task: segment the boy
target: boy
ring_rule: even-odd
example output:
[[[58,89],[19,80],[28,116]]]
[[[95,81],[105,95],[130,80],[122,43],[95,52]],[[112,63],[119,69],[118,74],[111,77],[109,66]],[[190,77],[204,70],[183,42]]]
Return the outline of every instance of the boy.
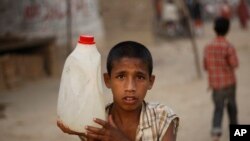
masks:
[[[166,106],[161,104],[154,104],[145,102],[144,99],[148,90],[152,88],[155,78],[152,74],[153,67],[153,63],[151,55],[149,51],[146,47],[139,43],[131,41],[125,41],[127,42],[122,42],[114,46],[110,51],[107,60],[107,73],[104,74],[104,80],[107,87],[111,89],[113,96],[113,102],[106,107],[107,121],[99,119],[94,119],[94,121],[102,126],[102,128],[98,128],[89,126],[85,127],[87,131],[84,135],[89,140],[122,141],[175,141],[176,137],[178,122],[178,118],[176,114],[174,114],[172,110]],[[63,127],[59,124],[58,126],[65,132],[71,134],[77,134]]]
[[[225,35],[227,34],[229,29],[230,23],[229,19],[220,17],[215,20],[214,25],[214,29],[217,35],[217,36],[211,43],[207,45],[204,51],[204,67],[208,74],[209,82],[209,86],[213,91],[212,95],[214,106],[214,111],[212,129],[211,134],[215,141],[218,141],[220,137],[222,132],[221,126],[223,114],[224,104],[226,101],[230,124],[238,124],[237,117],[237,111],[235,95],[236,91],[236,84],[235,69],[238,65],[238,61],[235,48],[225,39]]]

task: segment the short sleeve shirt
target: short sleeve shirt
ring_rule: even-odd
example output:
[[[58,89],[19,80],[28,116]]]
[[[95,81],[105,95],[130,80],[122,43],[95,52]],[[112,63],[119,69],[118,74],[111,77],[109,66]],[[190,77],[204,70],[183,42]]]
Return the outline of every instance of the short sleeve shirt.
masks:
[[[176,135],[179,122],[179,120],[178,116],[174,113],[172,109],[171,109],[165,105],[157,103],[151,103],[143,102],[142,107],[142,109],[140,115],[140,119],[139,124],[137,128],[136,139],[135,141],[161,141],[166,132],[171,122],[174,122],[174,132]],[[110,109],[112,105],[113,104],[109,104],[106,108],[106,114],[108,115]]]

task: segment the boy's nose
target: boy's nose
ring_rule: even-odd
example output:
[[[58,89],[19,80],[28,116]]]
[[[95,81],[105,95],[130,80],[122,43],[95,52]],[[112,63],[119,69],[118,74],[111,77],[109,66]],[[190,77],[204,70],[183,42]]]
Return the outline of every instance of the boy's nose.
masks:
[[[126,87],[126,91],[132,92],[136,90],[136,87],[135,80],[134,80],[131,78],[127,80]]]

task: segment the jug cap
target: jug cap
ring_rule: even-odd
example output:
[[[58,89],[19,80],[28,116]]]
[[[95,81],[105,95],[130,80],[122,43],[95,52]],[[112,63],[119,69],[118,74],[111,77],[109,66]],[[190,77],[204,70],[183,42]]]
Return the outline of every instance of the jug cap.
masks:
[[[85,44],[95,44],[94,37],[95,36],[87,35],[80,35],[78,42],[78,43]]]

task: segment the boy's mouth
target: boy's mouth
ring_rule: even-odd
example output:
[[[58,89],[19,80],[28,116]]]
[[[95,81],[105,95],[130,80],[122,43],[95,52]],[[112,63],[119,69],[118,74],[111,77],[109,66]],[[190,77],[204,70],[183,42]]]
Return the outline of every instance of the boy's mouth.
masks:
[[[139,98],[137,98],[133,96],[127,96],[123,98],[123,101],[127,104],[135,104],[138,99]]]

